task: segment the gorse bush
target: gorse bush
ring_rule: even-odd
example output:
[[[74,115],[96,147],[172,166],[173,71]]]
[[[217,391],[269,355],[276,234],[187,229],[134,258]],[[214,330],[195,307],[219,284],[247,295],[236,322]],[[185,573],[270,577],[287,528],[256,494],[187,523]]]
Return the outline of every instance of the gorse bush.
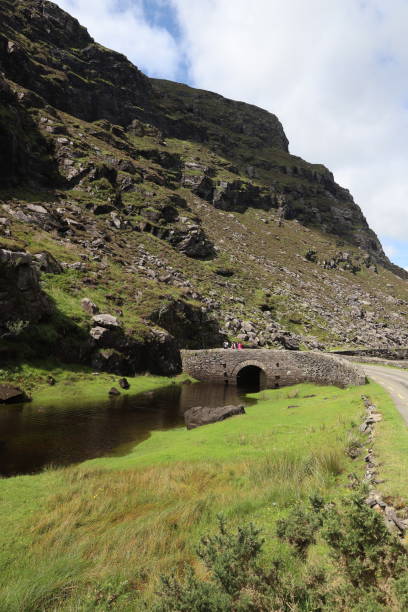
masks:
[[[278,537],[294,546],[297,552],[301,555],[305,555],[307,549],[310,545],[315,543],[315,535],[321,525],[321,521],[315,512],[301,509],[302,508],[294,508],[290,513],[287,518],[277,521],[277,533]]]
[[[302,570],[299,576],[294,576],[288,564],[277,558],[266,560],[262,552],[264,542],[259,530],[252,523],[239,527],[234,533],[228,529],[223,518],[219,518],[219,530],[217,535],[203,537],[196,552],[208,571],[204,579],[189,567],[184,581],[174,575],[162,577],[154,612],[306,612],[330,610],[361,612],[376,612],[388,608],[401,612],[408,609],[408,591],[407,552],[397,538],[388,532],[382,516],[365,505],[363,494],[355,494],[340,507],[325,503],[321,497],[314,495],[305,508],[293,508],[286,518],[277,522],[277,536],[292,546],[293,554],[301,563]],[[307,549],[319,539],[325,541],[336,562],[328,575],[323,567],[312,567],[307,560]]]
[[[355,494],[350,500],[346,500],[340,510],[334,506],[326,509],[322,536],[329,545],[337,562],[342,565],[347,576],[353,585],[377,585],[383,580],[395,576],[402,561],[408,561],[407,552],[400,542],[387,530],[383,517],[369,508],[360,494]]]
[[[236,532],[229,531],[226,527],[224,519],[219,517],[219,531],[217,535],[204,537],[197,551],[199,557],[204,561],[209,576],[208,580],[201,580],[190,567],[185,580],[181,581],[174,576],[162,577],[158,601],[154,609],[157,612],[246,612],[254,611],[267,612],[274,610],[288,611],[299,609],[307,601],[308,595],[306,589],[293,583],[289,575],[285,575],[278,563],[274,564],[266,571],[260,563],[260,555],[264,541],[260,536],[260,531],[252,524],[239,527]]]

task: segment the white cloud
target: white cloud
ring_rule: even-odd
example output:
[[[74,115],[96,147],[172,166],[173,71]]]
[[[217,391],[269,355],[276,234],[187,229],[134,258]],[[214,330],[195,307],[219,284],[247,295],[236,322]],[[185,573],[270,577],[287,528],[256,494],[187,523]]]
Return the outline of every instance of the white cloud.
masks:
[[[406,80],[408,57],[405,25],[408,19],[408,3],[404,0],[369,0],[343,0],[335,2],[323,0],[195,0],[170,0],[178,12],[183,34],[185,51],[190,61],[191,78],[195,85],[264,107],[278,115],[289,138],[291,151],[312,162],[324,163],[333,171],[338,182],[349,188],[376,232],[403,239],[408,233],[408,216],[404,215],[408,194],[408,182],[405,169],[408,137],[408,94]]]
[[[96,41],[107,47],[123,53],[135,64],[151,76],[159,76],[173,79],[177,77],[181,60],[181,55],[177,43],[169,32],[164,28],[150,23],[143,9],[142,0],[123,1],[119,4],[117,0],[56,0],[57,4],[79,20],[81,24],[85,26]],[[163,0],[156,0],[157,9]]]

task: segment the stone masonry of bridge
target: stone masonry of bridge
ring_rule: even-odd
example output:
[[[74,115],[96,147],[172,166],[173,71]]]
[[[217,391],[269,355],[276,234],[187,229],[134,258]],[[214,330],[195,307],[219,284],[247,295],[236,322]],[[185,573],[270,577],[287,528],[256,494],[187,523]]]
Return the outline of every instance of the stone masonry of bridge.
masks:
[[[237,374],[247,366],[257,366],[261,371],[262,386],[269,388],[275,388],[303,382],[312,382],[343,387],[350,385],[361,385],[365,383],[365,374],[361,368],[342,358],[321,353],[312,352],[289,351],[262,349],[245,349],[241,350],[225,349],[210,349],[206,350],[181,350],[183,371],[187,373],[198,380],[233,385],[237,384]]]

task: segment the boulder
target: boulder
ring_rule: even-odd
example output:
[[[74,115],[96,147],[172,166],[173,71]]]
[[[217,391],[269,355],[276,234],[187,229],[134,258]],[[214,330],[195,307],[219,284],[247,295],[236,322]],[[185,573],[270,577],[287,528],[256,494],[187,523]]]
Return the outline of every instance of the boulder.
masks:
[[[45,251],[44,252],[38,253],[33,256],[38,263],[41,272],[52,274],[61,274],[63,271],[63,267],[49,252]]]
[[[214,256],[215,253],[213,244],[207,239],[204,233],[201,229],[194,229],[189,231],[185,237],[177,246],[178,250],[191,258],[204,259]]]
[[[226,268],[217,268],[215,271],[216,274],[220,276],[227,277],[232,277],[234,274],[234,270]]]
[[[25,392],[19,388],[8,384],[0,384],[0,403],[19,403],[29,401],[29,399]]]
[[[114,387],[112,387],[109,392],[109,395],[112,396],[118,396],[120,395],[120,391]]]
[[[99,310],[98,306],[88,298],[83,298],[81,301],[81,305],[84,311],[91,315],[95,315],[98,314]]]
[[[119,381],[119,385],[121,388],[126,390],[130,388],[130,385],[127,379],[125,378],[121,378]]]
[[[282,345],[284,349],[289,350],[299,350],[300,348],[299,342],[293,337],[291,336],[287,333],[282,333],[284,334],[279,334],[274,337],[274,340]]]
[[[106,338],[111,335],[110,334],[109,330],[106,328],[98,326],[96,326],[90,330],[90,334],[91,338],[97,342],[106,341]]]
[[[169,234],[168,240],[177,250],[191,258],[202,259],[212,258],[215,254],[214,245],[207,237],[202,228],[198,226],[192,226],[187,229],[182,231],[174,231]]]
[[[184,414],[184,418],[187,429],[191,429],[216,422],[222,421],[233,416],[245,414],[245,410],[243,405],[237,406],[229,405],[215,408],[203,407],[194,407],[188,410]]]
[[[99,326],[108,329],[115,329],[120,327],[120,324],[115,316],[108,314],[100,314],[92,316],[92,319],[95,326]]]

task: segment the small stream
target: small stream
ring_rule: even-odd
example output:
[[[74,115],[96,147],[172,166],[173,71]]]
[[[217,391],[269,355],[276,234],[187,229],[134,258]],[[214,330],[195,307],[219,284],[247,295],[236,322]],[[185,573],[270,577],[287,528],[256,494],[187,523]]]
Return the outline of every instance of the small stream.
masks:
[[[21,405],[0,405],[0,476],[4,477],[39,472],[47,466],[63,466],[102,456],[127,454],[132,447],[148,438],[152,431],[169,429],[184,426],[183,414],[189,408],[200,405],[212,407],[239,403],[248,405],[252,401],[245,398],[245,393],[258,390],[205,383],[174,385],[158,390],[132,396],[125,395],[100,401],[88,401],[81,404],[66,401],[43,405],[35,401]]]

